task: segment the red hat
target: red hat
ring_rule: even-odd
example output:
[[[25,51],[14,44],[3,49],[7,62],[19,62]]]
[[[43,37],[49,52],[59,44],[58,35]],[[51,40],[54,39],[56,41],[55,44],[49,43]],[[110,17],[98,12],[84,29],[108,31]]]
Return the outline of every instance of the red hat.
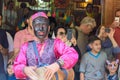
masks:
[[[45,14],[47,13],[42,12],[39,12],[35,13],[35,14],[31,16],[32,20],[33,20],[38,17],[43,17],[47,18],[49,17]]]

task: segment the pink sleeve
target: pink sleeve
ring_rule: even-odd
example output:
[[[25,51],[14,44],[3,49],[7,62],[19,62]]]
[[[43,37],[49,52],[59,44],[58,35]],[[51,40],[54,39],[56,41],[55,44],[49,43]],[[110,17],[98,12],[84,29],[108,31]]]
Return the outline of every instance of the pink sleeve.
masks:
[[[59,59],[59,58],[63,60],[64,62],[63,68],[69,69],[73,67],[76,63],[78,59],[78,54],[75,49],[66,45],[65,46],[65,42],[64,44],[61,40],[58,39],[55,39],[54,46],[54,50],[57,58]]]
[[[14,62],[14,66],[13,67],[15,74],[16,78],[21,79],[25,79],[26,77],[27,76],[23,73],[23,69],[26,65],[26,53],[27,45],[29,44],[26,44],[22,46],[18,55]]]

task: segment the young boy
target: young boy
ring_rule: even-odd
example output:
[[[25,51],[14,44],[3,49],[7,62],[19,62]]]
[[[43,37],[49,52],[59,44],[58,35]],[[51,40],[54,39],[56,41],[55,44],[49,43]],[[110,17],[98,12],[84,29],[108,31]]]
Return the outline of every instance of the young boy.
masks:
[[[107,57],[105,52],[101,51],[101,40],[96,36],[91,36],[89,40],[89,45],[91,49],[92,50],[88,52],[83,55],[80,66],[80,71],[79,69],[80,73],[80,80],[104,80],[105,78],[104,74],[105,76],[105,64]]]

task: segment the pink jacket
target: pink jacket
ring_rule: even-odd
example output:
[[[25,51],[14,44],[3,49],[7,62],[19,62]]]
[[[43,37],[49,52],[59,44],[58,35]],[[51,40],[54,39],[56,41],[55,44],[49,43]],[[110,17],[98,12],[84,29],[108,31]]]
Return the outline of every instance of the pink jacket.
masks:
[[[54,51],[57,59],[59,59],[59,58],[63,60],[64,62],[63,68],[68,69],[72,68],[76,63],[78,59],[78,53],[71,47],[66,46],[61,40],[57,39],[55,39],[54,42]],[[22,79],[26,78],[26,76],[23,72],[23,68],[25,67],[27,63],[26,62],[26,51],[28,46],[28,42],[24,44],[21,48],[19,54],[14,62],[14,68],[13,66],[15,74],[17,78],[21,78]],[[41,44],[39,45],[39,43],[37,46],[39,52],[41,49]]]

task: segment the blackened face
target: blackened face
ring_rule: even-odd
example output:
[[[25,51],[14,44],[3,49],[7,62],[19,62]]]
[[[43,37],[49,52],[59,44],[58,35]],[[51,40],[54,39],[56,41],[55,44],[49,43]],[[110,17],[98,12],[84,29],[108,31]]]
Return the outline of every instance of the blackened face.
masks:
[[[48,27],[49,29],[49,20],[47,18],[41,17],[37,17],[39,18],[34,19],[32,23],[35,35],[37,37],[40,39],[44,39],[47,35],[49,30]]]

